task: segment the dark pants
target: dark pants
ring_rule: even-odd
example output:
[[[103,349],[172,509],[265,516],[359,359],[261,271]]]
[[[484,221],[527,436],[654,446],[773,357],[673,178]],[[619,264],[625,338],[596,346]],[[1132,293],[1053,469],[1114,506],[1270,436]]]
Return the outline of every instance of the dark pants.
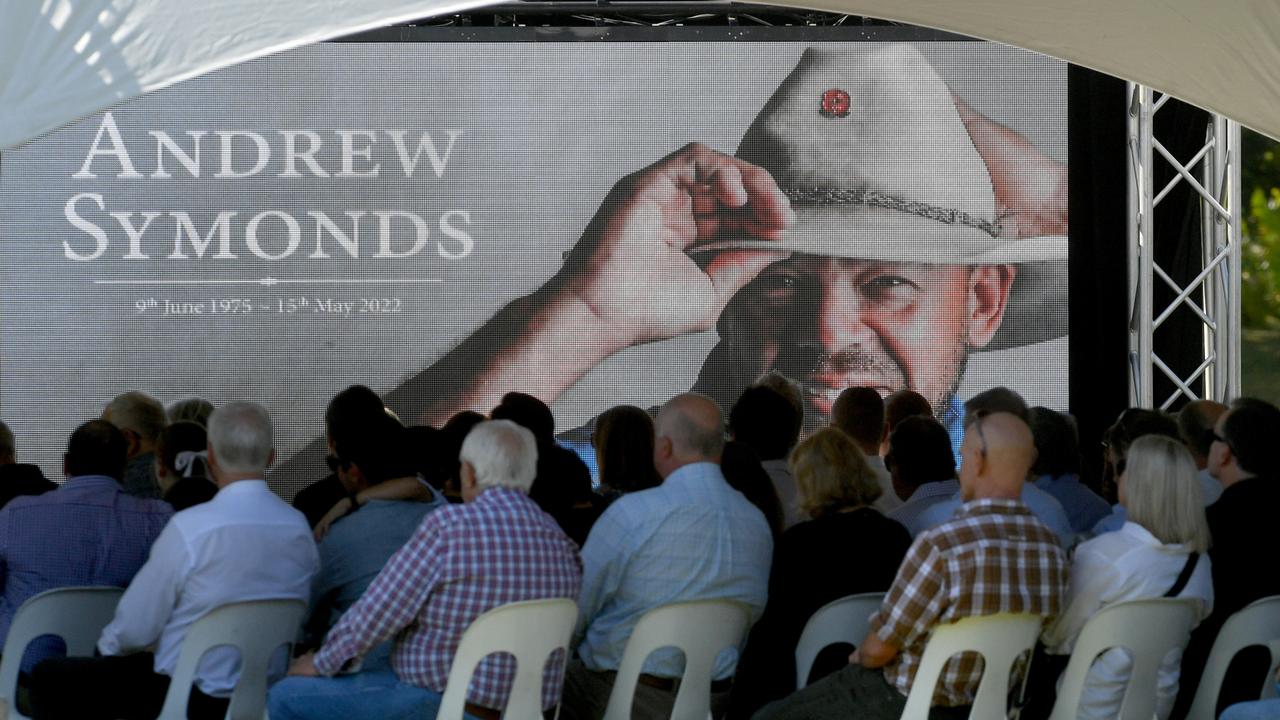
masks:
[[[31,692],[32,716],[37,720],[65,720],[72,717],[81,720],[153,720],[160,714],[171,678],[153,671],[154,656],[149,653],[138,653],[129,656],[57,658],[45,660],[36,666],[31,675]],[[193,686],[188,701],[188,719],[193,720],[221,720],[225,716],[230,699],[210,697]]]
[[[838,672],[827,676],[781,700],[768,704],[753,716],[754,720],[826,720],[830,718],[858,718],[862,720],[900,720],[907,699],[896,688],[886,681],[881,670],[850,664]],[[949,708],[945,707],[930,708],[929,720],[962,720],[969,717],[970,706]]]
[[[567,665],[560,720],[597,720],[604,715],[616,676],[615,671],[595,671],[587,669],[580,660],[574,659]],[[676,690],[665,690],[638,683],[633,698],[631,718],[635,720],[666,720],[670,718],[677,694]],[[724,718],[728,703],[729,694],[727,690],[711,693],[711,713],[714,718]]]

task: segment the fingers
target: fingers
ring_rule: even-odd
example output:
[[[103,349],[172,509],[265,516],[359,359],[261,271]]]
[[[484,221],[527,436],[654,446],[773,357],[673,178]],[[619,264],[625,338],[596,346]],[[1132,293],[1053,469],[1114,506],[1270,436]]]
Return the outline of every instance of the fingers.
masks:
[[[770,265],[788,259],[790,253],[753,250],[730,250],[719,253],[707,264],[704,271],[711,281],[716,294],[722,309],[734,295]]]
[[[690,198],[689,207],[698,225],[698,239],[705,240],[715,236],[726,225],[764,239],[775,239],[794,223],[794,214],[787,199],[768,172],[759,167],[716,151],[697,143],[693,143],[658,162],[649,170],[655,177],[664,179]]]

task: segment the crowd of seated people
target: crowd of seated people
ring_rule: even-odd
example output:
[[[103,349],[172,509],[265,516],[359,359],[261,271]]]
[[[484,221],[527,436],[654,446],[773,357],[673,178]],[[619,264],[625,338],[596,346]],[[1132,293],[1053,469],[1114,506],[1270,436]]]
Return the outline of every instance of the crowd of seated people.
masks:
[[[1072,417],[1027,403],[1011,389],[993,388],[966,402],[962,438],[952,438],[924,398],[908,390],[883,398],[871,388],[849,388],[834,401],[830,427],[807,427],[798,390],[773,374],[745,391],[731,409],[689,392],[651,410],[619,404],[594,420],[591,465],[555,441],[555,415],[539,398],[513,390],[495,407],[460,413],[439,428],[407,427],[370,388],[354,385],[335,394],[323,417],[329,472],[285,502],[264,480],[276,456],[271,416],[255,403],[212,404],[193,397],[166,407],[142,391],[123,392],[68,435],[60,484],[19,460],[19,439],[0,421],[0,642],[22,604],[42,591],[69,586],[116,586],[125,592],[92,657],[68,657],[57,638],[38,638],[22,655],[16,709],[37,718],[156,718],[187,631],[202,614],[236,600],[295,597],[309,606],[291,657],[273,658],[268,705],[271,718],[435,718],[460,638],[472,621],[494,607],[527,599],[569,598],[580,612],[568,655],[546,664],[542,703],[568,719],[602,717],[633,629],[648,611],[685,600],[733,600],[746,609],[751,626],[739,649],[716,657],[711,677],[711,710],[716,718],[900,717],[933,628],[971,616],[1026,612],[1043,618],[1041,646],[1031,667],[1023,719],[1048,717],[1068,657],[1090,618],[1114,603],[1167,596],[1189,601],[1196,627],[1187,646],[1162,657],[1155,690],[1160,720],[1185,716],[1214,639],[1227,618],[1257,599],[1280,594],[1280,578],[1253,559],[1275,542],[1268,527],[1280,502],[1280,409],[1259,399],[1189,403],[1177,414],[1128,408],[1105,433],[1102,482],[1086,481]],[[885,595],[861,642],[830,647],[818,657],[805,687],[795,688],[795,647],[810,616],[832,600],[869,591]],[[1254,701],[1270,664],[1265,647],[1235,657],[1216,707],[1228,718],[1271,717],[1277,701]],[[684,659],[668,647],[645,660],[631,706],[635,718],[668,718],[679,690]],[[239,672],[233,650],[221,648],[202,659],[188,699],[191,718],[223,718]],[[1115,648],[1095,659],[1086,677],[1079,718],[1117,717],[1133,662]],[[983,669],[975,654],[953,656],[932,692],[932,718],[967,717]],[[467,692],[466,714],[473,719],[499,718],[514,680],[514,659],[496,654],[482,661]]]

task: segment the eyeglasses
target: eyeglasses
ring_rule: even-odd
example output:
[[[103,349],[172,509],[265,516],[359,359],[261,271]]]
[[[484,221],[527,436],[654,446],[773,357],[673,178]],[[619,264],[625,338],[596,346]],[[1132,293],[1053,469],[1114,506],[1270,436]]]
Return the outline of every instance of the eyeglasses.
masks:
[[[349,466],[350,462],[336,455],[327,455],[325,458],[325,462],[328,468],[332,472],[338,472],[339,469],[345,469]]]
[[[987,453],[987,445],[982,427],[984,418],[988,416],[990,412],[986,410],[978,410],[973,414],[971,422],[969,426],[975,431],[980,444],[979,452],[984,458]]]

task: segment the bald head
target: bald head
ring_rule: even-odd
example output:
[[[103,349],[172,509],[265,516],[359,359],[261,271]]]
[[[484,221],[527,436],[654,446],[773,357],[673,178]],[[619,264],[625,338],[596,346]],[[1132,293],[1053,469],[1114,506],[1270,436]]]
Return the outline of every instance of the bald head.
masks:
[[[977,417],[966,427],[960,474],[962,496],[967,500],[982,498],[1020,498],[1024,481],[1036,458],[1034,439],[1029,426],[1020,418],[1010,413],[998,412]]]
[[[719,407],[707,397],[693,393],[686,393],[675,397],[662,406],[655,422],[655,465],[664,478],[679,467],[696,462],[719,462],[724,445],[724,421]]]
[[[1213,430],[1218,420],[1229,408],[1224,404],[1209,400],[1196,400],[1186,404],[1178,414],[1177,421],[1179,435],[1191,454],[1198,468],[1202,469],[1206,466],[1210,448],[1214,439]]]

